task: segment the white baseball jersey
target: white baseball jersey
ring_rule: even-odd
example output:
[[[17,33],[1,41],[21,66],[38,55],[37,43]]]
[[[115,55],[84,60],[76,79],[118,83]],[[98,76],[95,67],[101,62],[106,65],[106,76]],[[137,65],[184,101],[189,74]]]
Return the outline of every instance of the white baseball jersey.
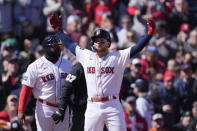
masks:
[[[57,105],[60,94],[60,89],[64,82],[67,75],[70,71],[72,66],[72,63],[69,61],[60,57],[56,63],[52,63],[49,61],[43,56],[44,57],[42,57],[38,59],[28,66],[27,70],[23,78],[22,84],[33,88],[33,93],[35,98],[37,99],[39,98],[55,104]]]
[[[83,65],[86,78],[88,97],[98,97],[114,95],[119,95],[121,85],[124,71],[127,65],[130,61],[130,52],[131,48],[126,49],[115,52],[110,52],[105,56],[101,58],[99,58],[95,52],[90,51],[86,49],[83,49],[78,46],[76,48],[76,57],[79,62]]]

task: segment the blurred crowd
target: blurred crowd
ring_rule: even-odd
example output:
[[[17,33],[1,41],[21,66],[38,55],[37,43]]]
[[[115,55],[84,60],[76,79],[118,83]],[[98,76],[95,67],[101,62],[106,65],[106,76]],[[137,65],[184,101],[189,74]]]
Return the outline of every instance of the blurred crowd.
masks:
[[[0,73],[0,120],[11,121],[16,121],[18,102],[21,86],[21,79],[29,64],[43,55],[42,39],[48,34],[54,33],[49,23],[49,17],[54,11],[58,15],[63,15],[62,29],[65,33],[70,36],[73,41],[84,48],[89,48],[89,40],[96,28],[103,28],[110,32],[112,42],[109,51],[114,51],[127,48],[136,44],[147,32],[146,19],[151,18],[156,22],[156,32],[147,46],[137,55],[131,59],[131,62],[126,69],[124,75],[120,93],[120,97],[125,113],[125,119],[128,131],[144,131],[148,130],[153,131],[197,131],[197,17],[192,7],[197,7],[197,1],[193,0],[0,0],[0,60],[1,64]],[[32,96],[26,109],[26,113],[29,117],[24,129],[29,131],[35,130],[34,115],[35,100]],[[74,65],[76,62],[75,57],[65,48],[62,52],[63,57],[70,60]],[[5,117],[6,111],[9,116]]]

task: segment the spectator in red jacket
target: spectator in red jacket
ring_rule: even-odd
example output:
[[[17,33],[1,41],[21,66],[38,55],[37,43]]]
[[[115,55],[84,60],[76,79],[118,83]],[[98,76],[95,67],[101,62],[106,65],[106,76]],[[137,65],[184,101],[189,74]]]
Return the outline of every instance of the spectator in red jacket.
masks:
[[[125,104],[124,102],[125,110],[125,118],[127,129],[127,131],[148,131],[148,128],[146,120],[141,116],[140,116],[136,110],[136,100],[134,96],[131,96],[127,97]]]
[[[7,105],[5,109],[6,110],[1,111],[0,114],[0,120],[3,120],[8,122],[14,120],[18,119],[17,118],[16,116],[17,116],[18,99],[19,98],[15,95],[9,95],[7,98]]]
[[[95,0],[93,0],[93,4],[92,2],[94,8],[94,12],[95,16],[94,15],[95,19],[94,19],[96,23],[96,24],[101,25],[101,21],[104,14],[107,14],[112,13],[113,8],[114,8],[117,1],[118,0],[98,0],[98,2],[95,2]]]
[[[17,117],[18,111],[18,96],[11,94],[7,97],[7,104],[4,110],[0,111],[0,120],[8,122],[10,122],[11,126],[10,124],[11,131],[15,131],[19,131],[19,127],[20,129],[18,122],[17,123],[18,119]],[[30,125],[33,120],[34,120],[34,116],[28,116],[24,119],[26,119],[26,123],[23,126],[23,131],[31,131],[31,125]],[[12,123],[15,123],[13,126]],[[13,130],[12,129],[13,127]]]

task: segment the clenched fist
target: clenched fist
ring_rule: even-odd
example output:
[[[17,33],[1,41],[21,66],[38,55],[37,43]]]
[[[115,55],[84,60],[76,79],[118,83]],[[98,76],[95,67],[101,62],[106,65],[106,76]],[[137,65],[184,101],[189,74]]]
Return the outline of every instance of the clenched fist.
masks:
[[[58,124],[61,120],[61,123],[64,119],[65,110],[63,109],[59,109],[53,114],[51,115],[53,116],[51,116],[55,123],[56,124]]]

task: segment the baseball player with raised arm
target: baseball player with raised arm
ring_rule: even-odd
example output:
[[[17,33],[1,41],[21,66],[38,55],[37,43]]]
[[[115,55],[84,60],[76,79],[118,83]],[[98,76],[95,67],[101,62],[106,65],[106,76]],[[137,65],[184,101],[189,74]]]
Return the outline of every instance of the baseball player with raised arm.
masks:
[[[24,111],[29,97],[32,91],[34,96],[37,100],[35,112],[35,116],[37,129],[39,131],[68,131],[69,125],[69,113],[68,109],[66,110],[65,111],[65,115],[64,119],[62,123],[56,124],[55,123],[51,117],[52,113],[58,110],[58,105],[60,93],[60,88],[64,83],[65,79],[67,75],[70,71],[73,64],[69,61],[60,57],[61,51],[63,46],[59,39],[54,35],[50,35],[45,37],[42,43],[44,47],[45,53],[45,55],[31,63],[28,67],[23,77],[22,84],[22,89],[20,94],[18,112],[18,119],[20,124],[23,124],[25,122],[25,118]]]
[[[151,20],[147,20],[148,28],[148,33],[134,46],[126,49],[113,52],[109,52],[108,49],[111,43],[111,39],[109,34],[106,30],[102,29],[97,29],[92,37],[92,45],[95,51],[91,51],[86,49],[81,48],[76,44],[65,34],[61,31],[60,27],[61,19],[61,15],[58,20],[54,12],[50,17],[50,22],[52,27],[56,32],[57,36],[59,37],[65,47],[66,46],[76,57],[76,58],[83,66],[86,79],[88,97],[87,108],[85,114],[85,122],[84,131],[102,131],[105,123],[109,131],[126,131],[126,129],[124,117],[124,113],[121,104],[119,100],[119,94],[122,80],[124,71],[126,67],[130,62],[130,58],[142,50],[151,38],[155,31],[155,23]],[[55,113],[61,117],[61,109]]]

